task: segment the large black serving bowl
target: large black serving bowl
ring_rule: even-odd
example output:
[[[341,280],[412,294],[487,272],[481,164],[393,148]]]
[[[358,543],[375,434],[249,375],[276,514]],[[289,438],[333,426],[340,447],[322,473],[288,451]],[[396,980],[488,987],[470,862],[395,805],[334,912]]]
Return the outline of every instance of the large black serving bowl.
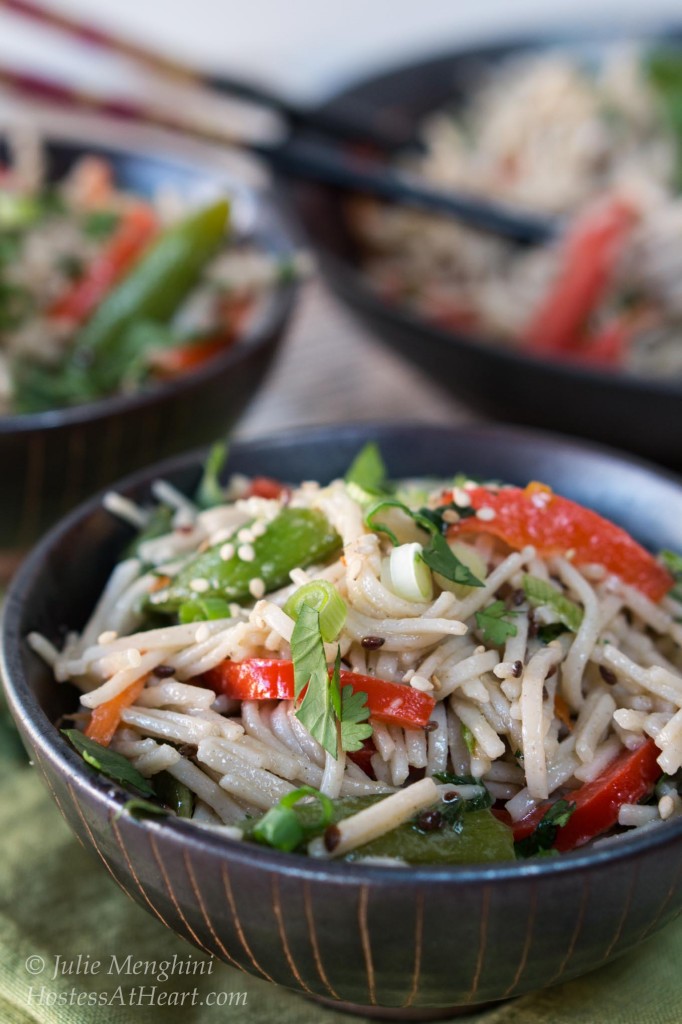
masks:
[[[275,354],[294,303],[296,288],[284,285],[275,289],[262,310],[237,343],[201,368],[174,381],[160,384],[137,394],[110,398],[93,404],[31,415],[0,417],[0,563],[9,564],[15,554],[26,548],[57,518],[108,483],[157,460],[212,440],[232,426],[260,385]],[[285,255],[295,247],[283,218],[271,200],[255,194],[215,167],[152,155],[141,150],[105,148],[80,141],[47,140],[48,179],[57,180],[85,153],[101,153],[113,166],[117,185],[139,195],[152,196],[160,189],[170,189],[187,197],[226,194],[232,198],[238,229],[270,252]]]
[[[320,267],[333,290],[377,335],[407,359],[419,365],[443,387],[475,409],[494,418],[556,430],[615,445],[676,468],[682,468],[682,381],[645,379],[562,364],[524,354],[488,339],[482,341],[472,335],[443,329],[377,295],[361,272],[362,248],[350,230],[338,191],[312,183],[293,185],[287,182],[284,188],[318,254]],[[618,40],[618,28],[601,29],[494,43],[450,52],[362,80],[330,99],[323,109],[350,114],[357,111],[380,124],[389,124],[406,137],[414,134],[426,113],[466,99],[486,72],[505,59],[558,47],[588,59],[597,57],[605,46]],[[682,28],[651,34],[651,38],[665,39],[667,45],[682,41]]]
[[[321,863],[229,840],[178,819],[136,820],[120,811],[127,794],[82,763],[52,723],[77,704],[75,691],[53,683],[49,671],[25,643],[28,631],[37,630],[57,643],[63,627],[80,628],[130,535],[130,530],[91,500],[53,529],[22,566],[8,593],[2,636],[2,672],[11,709],[31,757],[70,826],[118,884],[165,925],[229,964],[300,992],[348,1004],[373,1014],[390,1007],[390,1015],[423,1019],[445,1007],[475,1005],[532,991],[583,974],[630,950],[682,911],[682,819],[614,844],[535,861],[478,866],[401,869],[342,863]],[[367,425],[302,431],[233,447],[229,471],[280,476],[291,481],[339,476],[366,439],[378,440],[392,474],[452,474],[455,470],[522,483],[536,478],[616,519],[650,547],[682,548],[682,482],[642,464],[551,436],[489,428],[463,430],[429,427]],[[200,458],[193,454],[132,477],[119,490],[139,500],[149,498],[151,481],[159,475],[190,492],[199,479]]]

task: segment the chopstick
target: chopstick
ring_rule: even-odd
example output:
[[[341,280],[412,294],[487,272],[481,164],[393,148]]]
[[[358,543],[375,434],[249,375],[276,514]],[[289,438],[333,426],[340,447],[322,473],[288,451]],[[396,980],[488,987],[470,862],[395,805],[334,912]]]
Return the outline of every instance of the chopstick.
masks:
[[[62,32],[85,44],[123,56],[161,76],[179,83],[229,95],[274,111],[291,126],[309,129],[337,140],[358,142],[369,145],[382,152],[392,152],[399,148],[423,149],[423,145],[407,127],[388,129],[377,121],[376,116],[368,118],[356,112],[351,116],[305,108],[264,86],[229,76],[206,74],[184,62],[170,57],[113,32],[84,22],[78,18],[63,12],[57,12],[31,0],[0,0],[0,8]]]
[[[273,170],[288,177],[316,181],[345,191],[369,194],[381,200],[406,205],[419,210],[444,214],[467,226],[526,245],[536,245],[551,241],[559,232],[559,224],[553,219],[519,211],[474,195],[425,187],[418,178],[394,170],[377,161],[320,142],[293,139],[278,145],[247,140],[222,128],[191,124],[182,117],[125,99],[101,97],[87,90],[73,88],[51,79],[0,66],[0,84],[22,95],[71,109],[81,109],[101,115],[169,130],[215,144],[235,146],[267,161]]]

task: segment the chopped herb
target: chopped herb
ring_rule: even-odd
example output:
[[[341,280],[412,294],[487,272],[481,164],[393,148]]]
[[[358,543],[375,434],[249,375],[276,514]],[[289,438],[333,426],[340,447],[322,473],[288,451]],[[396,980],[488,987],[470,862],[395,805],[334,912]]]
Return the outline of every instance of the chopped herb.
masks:
[[[126,757],[102,745],[86,736],[77,729],[66,729],[61,731],[85,761],[108,778],[116,782],[133,787],[145,796],[155,796],[154,789],[150,781],[137,771]]]
[[[294,672],[295,699],[298,703],[295,712],[296,716],[316,740],[334,757],[338,756],[337,718],[332,697],[332,691],[320,628],[319,612],[310,605],[303,604],[294,627],[291,640],[291,649]]]
[[[670,591],[670,596],[679,601],[682,601],[682,556],[670,550],[665,549],[659,553],[659,559],[675,579],[676,586]]]
[[[577,632],[580,627],[583,616],[582,610],[577,604],[566,597],[545,580],[526,574],[523,577],[523,590],[530,603],[536,606],[545,605],[551,607],[565,626],[573,632]]]
[[[225,465],[228,452],[227,443],[219,442],[212,446],[206,459],[201,479],[195,495],[195,501],[203,510],[222,504],[225,499],[224,490],[220,483],[220,475]]]
[[[476,515],[475,509],[471,506],[461,506],[452,501],[447,504],[440,506],[435,509],[421,508],[419,513],[433,522],[441,532],[445,532],[449,525],[444,517],[444,513],[450,511],[455,511],[461,520]]]
[[[540,854],[546,855],[553,845],[559,828],[565,826],[576,808],[576,804],[560,799],[549,808],[534,830],[530,835],[514,844],[517,857],[523,859]]]
[[[428,515],[428,510],[414,511],[396,499],[382,499],[374,504],[365,516],[365,523],[372,531],[385,533],[396,547],[400,543],[394,532],[385,524],[376,520],[382,509],[394,507],[399,509],[430,535],[428,542],[424,545],[421,554],[423,561],[433,570],[452,582],[468,586],[483,586],[483,584],[454,553],[441,533],[441,526]]]
[[[346,484],[353,484],[362,491],[372,495],[378,495],[386,492],[386,483],[387,471],[378,445],[374,442],[368,442],[355,457],[345,475]]]
[[[367,704],[367,694],[361,691],[354,692],[352,686],[348,685],[341,690],[341,743],[343,750],[350,752],[362,749],[364,741],[372,735],[372,726],[368,723],[369,711]]]
[[[508,610],[503,600],[498,600],[479,612],[475,616],[478,628],[482,631],[484,640],[496,646],[502,646],[509,637],[517,636],[517,626],[510,621],[504,616],[518,614]]]
[[[469,754],[473,757],[476,753],[476,740],[471,730],[461,722],[461,731],[462,737]]]
[[[555,639],[564,633],[569,631],[567,626],[562,622],[558,622],[540,626],[537,631],[537,638],[544,644],[548,644]]]

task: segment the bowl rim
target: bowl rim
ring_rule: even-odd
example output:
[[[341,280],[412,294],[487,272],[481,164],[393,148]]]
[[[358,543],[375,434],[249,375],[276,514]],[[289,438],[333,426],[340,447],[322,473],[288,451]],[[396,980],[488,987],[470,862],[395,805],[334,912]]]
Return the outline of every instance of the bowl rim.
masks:
[[[274,283],[256,319],[225,350],[218,353],[205,364],[172,380],[157,382],[130,393],[119,393],[75,406],[52,409],[41,412],[0,416],[0,437],[29,434],[39,431],[90,424],[124,413],[136,411],[199,389],[217,374],[228,372],[248,360],[252,353],[267,346],[274,331],[285,327],[294,309],[301,282],[294,281]],[[276,236],[285,252],[294,253],[300,242],[298,230],[275,192],[242,182],[226,168],[211,164],[208,152],[203,162],[200,156],[178,153],[169,146],[159,150],[147,148],[142,141],[126,141],[118,145],[89,140],[79,132],[48,132],[40,134],[41,144],[50,149],[84,155],[93,153],[119,157],[131,157],[140,163],[179,171],[193,181],[214,183],[234,192],[238,188],[253,199],[261,216],[250,236],[267,246],[268,237]]]
[[[120,814],[131,793],[86,764],[61,734],[41,708],[22,669],[20,624],[25,603],[50,554],[76,525],[101,509],[103,490],[66,515],[41,539],[17,572],[7,592],[1,621],[0,674],[10,709],[35,746],[60,775],[75,782],[74,800],[81,789],[106,812],[109,820],[121,817],[126,824],[179,844],[188,843],[218,857],[286,875],[350,885],[368,884],[404,889],[425,883],[443,885],[493,884],[583,872],[629,860],[682,841],[682,817],[639,835],[629,835],[595,849],[592,845],[556,857],[466,865],[412,865],[407,868],[366,863],[316,859],[299,854],[284,853],[241,840],[233,840],[215,830],[173,817],[157,818]],[[283,432],[236,442],[234,448],[240,456],[266,448],[286,448],[312,436],[321,445],[337,442],[340,435],[379,440],[396,431],[414,431],[437,434],[443,438],[475,439],[492,445],[503,435],[518,443],[580,455],[597,455],[623,467],[641,470],[682,490],[682,477],[646,461],[591,442],[581,442],[555,433],[494,425],[451,426],[411,421],[358,422],[293,428]],[[194,469],[198,472],[208,449],[199,448],[129,475],[113,487],[123,493],[148,486],[156,476]]]
[[[593,386],[618,387],[625,395],[646,394],[650,398],[680,399],[682,395],[682,378],[676,383],[665,377],[648,377],[633,373],[615,372],[575,362],[530,353],[525,348],[508,346],[492,335],[450,330],[431,322],[405,305],[385,299],[370,284],[359,263],[321,242],[302,217],[309,242],[318,254],[322,268],[326,268],[333,285],[338,277],[345,299],[351,289],[373,316],[383,317],[399,328],[426,332],[433,340],[464,352],[480,350],[519,372],[537,369],[548,371],[571,382],[586,382]],[[682,49],[682,18],[658,16],[651,18],[647,24],[620,29],[606,20],[576,20],[564,26],[529,29],[519,33],[497,33],[493,30],[412,58],[396,61],[376,72],[369,71],[352,79],[327,95],[317,108],[320,112],[332,114],[346,110],[354,103],[367,102],[366,92],[406,73],[426,72],[437,65],[462,58],[506,58],[549,49],[584,45],[603,46],[635,38],[642,41],[660,39]],[[297,209],[296,189],[303,194],[323,187],[315,183],[297,182],[292,186],[285,182],[284,187]]]

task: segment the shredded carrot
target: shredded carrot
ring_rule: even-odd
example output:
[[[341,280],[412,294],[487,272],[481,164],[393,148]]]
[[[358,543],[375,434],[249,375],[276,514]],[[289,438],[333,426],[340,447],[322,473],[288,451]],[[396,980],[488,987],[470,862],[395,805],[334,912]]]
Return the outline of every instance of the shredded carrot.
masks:
[[[135,701],[143,689],[149,676],[145,675],[137,680],[115,697],[93,709],[85,734],[89,738],[94,740],[104,746],[108,746],[120,722],[122,711]]]
[[[571,718],[570,708],[564,698],[560,693],[556,693],[554,704],[554,712],[556,716],[566,727],[569,731],[573,731],[574,724]]]
[[[152,593],[163,589],[171,583],[171,577],[160,575],[152,582],[149,588],[149,592]]]

